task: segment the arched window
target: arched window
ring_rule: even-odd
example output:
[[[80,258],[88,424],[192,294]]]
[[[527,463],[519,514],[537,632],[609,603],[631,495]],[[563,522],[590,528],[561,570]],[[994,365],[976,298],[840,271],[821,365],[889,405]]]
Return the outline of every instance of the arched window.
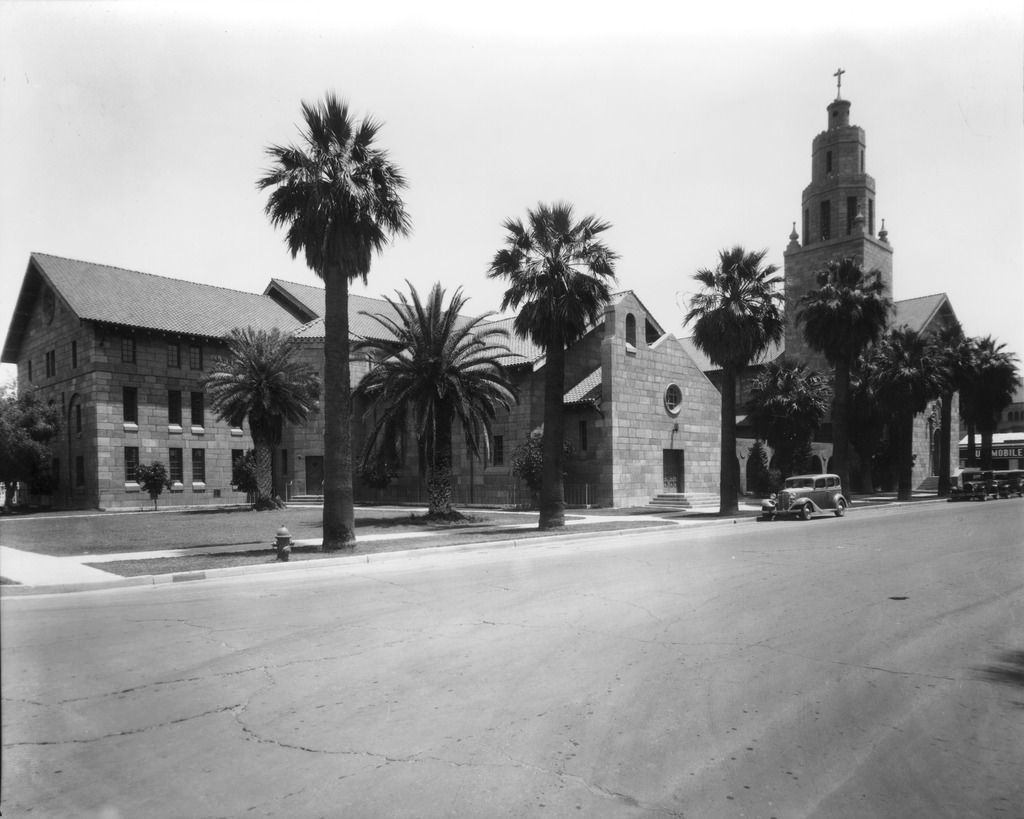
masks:
[[[626,314],[625,327],[625,335],[627,344],[634,346],[636,346],[636,320],[633,314]]]

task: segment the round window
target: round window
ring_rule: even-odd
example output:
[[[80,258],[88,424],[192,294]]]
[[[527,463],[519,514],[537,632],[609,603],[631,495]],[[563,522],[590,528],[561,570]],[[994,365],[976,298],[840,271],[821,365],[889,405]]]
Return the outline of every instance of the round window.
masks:
[[[680,412],[682,399],[681,391],[677,384],[672,383],[666,389],[664,395],[664,404],[667,411],[672,415],[676,415]]]

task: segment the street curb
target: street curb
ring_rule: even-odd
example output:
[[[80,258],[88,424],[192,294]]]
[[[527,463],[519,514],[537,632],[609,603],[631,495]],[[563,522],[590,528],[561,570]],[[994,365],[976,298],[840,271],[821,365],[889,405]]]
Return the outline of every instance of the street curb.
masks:
[[[419,548],[381,552],[345,554],[334,558],[324,558],[313,561],[279,562],[213,569],[181,573],[127,577],[108,581],[57,584],[44,586],[10,585],[0,586],[0,598],[111,590],[144,586],[160,586],[176,583],[278,572],[303,571],[335,568],[349,564],[368,564],[412,557],[477,550],[484,548],[517,548],[528,545],[547,545],[551,543],[617,537],[634,537],[649,533],[760,522],[758,515],[691,521],[681,520],[652,526],[605,530],[598,532],[571,532],[527,538],[484,540],[448,546],[427,546]],[[850,511],[887,510],[913,505],[948,502],[948,498],[929,498],[912,501],[886,501],[874,504],[860,500]]]
[[[221,568],[182,573],[155,575],[143,575],[106,581],[39,586],[9,585],[0,586],[0,597],[17,597],[91,591],[105,591],[123,588],[164,585],[175,583],[279,572],[295,572],[334,568],[350,564],[367,564],[439,554],[479,550],[483,548],[517,548],[529,545],[546,545],[592,539],[633,537],[648,533],[736,524],[741,521],[756,522],[756,517],[690,522],[684,526],[674,522],[651,526],[604,530],[599,532],[572,532],[534,537],[476,541],[448,546],[433,546],[382,552],[346,554],[312,561],[280,562]]]

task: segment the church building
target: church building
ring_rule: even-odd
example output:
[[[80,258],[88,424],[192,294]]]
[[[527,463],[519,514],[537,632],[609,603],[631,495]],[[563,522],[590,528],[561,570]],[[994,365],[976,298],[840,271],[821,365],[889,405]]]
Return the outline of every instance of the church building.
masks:
[[[245,497],[232,483],[232,463],[253,444],[247,430],[215,419],[201,383],[216,357],[225,353],[224,336],[235,326],[282,330],[297,339],[303,357],[320,373],[324,367],[324,288],[272,279],[260,295],[33,252],[29,258],[1,359],[18,367],[18,390],[32,389],[59,410],[62,423],[47,473],[29,492],[30,502],[68,508],[141,508],[149,504],[136,478],[138,464],[160,461],[168,467],[173,486],[160,503],[173,506],[244,503]],[[597,324],[567,351],[564,408],[570,454],[566,463],[566,501],[572,506],[644,506],[660,495],[675,505],[718,508],[720,373],[691,341],[668,330],[632,290],[615,294]],[[795,221],[784,255],[786,327],[784,344],[773,347],[745,376],[747,389],[760,366],[785,354],[831,374],[824,359],[807,346],[794,320],[800,297],[815,286],[815,274],[831,259],[854,257],[865,270],[879,269],[892,296],[893,251],[883,220],[876,230],[876,182],[867,172],[865,130],[850,123],[850,102],[838,97],[827,106],[827,128],[812,139],[811,180],[802,193],[800,240]],[[504,318],[511,354],[503,360],[519,393],[519,403],[495,421],[490,460],[482,464],[456,446],[453,465],[455,503],[514,505],[528,500],[511,469],[512,453],[542,424],[544,355],[528,341],[516,337]],[[275,490],[285,500],[322,494],[324,456],[322,419],[316,415],[300,426],[287,425],[273,459]],[[357,502],[422,502],[426,494],[414,452],[409,454],[387,487],[369,486],[354,475]],[[914,484],[924,486],[935,480],[940,434],[958,442],[960,429],[939,430],[936,402],[916,422]],[[957,319],[944,293],[896,302],[893,323],[925,333],[950,325]],[[354,340],[384,331],[369,315],[392,312],[388,301],[350,294],[350,331]],[[737,417],[737,458],[745,477],[754,440],[745,414]],[[808,470],[827,470],[832,446],[826,425]],[[353,426],[356,461],[365,435],[364,406],[357,406]],[[366,371],[367,361],[352,361],[353,386]]]

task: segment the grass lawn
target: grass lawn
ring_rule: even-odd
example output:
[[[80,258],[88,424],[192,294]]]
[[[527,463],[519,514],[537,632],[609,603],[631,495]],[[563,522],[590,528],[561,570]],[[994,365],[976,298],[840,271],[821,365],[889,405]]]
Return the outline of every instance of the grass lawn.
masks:
[[[633,528],[643,528],[660,525],[658,521],[614,522],[581,524],[558,530],[521,529],[499,524],[481,527],[479,518],[477,524],[471,527],[455,525],[446,527],[431,526],[432,532],[421,537],[358,542],[354,552],[320,552],[310,547],[293,547],[289,563],[339,557],[348,554],[364,555],[394,551],[447,546],[491,540],[526,539],[557,534],[567,535]],[[214,553],[202,553],[175,557],[116,561],[93,564],[96,568],[125,577],[142,575],[196,572],[220,568],[277,563],[275,550],[267,548]],[[357,522],[357,542],[359,529]],[[420,524],[419,529],[427,528]]]
[[[0,517],[0,544],[16,549],[56,556],[65,556],[233,545],[244,546],[267,546],[273,542],[278,529],[284,525],[295,540],[322,537],[322,509],[297,506],[275,511],[257,512],[242,507],[150,512],[56,514]],[[407,510],[362,508],[356,511],[356,537],[371,533],[402,531],[436,531],[436,526]],[[472,510],[469,524],[451,524],[443,528],[454,529],[467,525],[504,525],[536,522],[536,513],[521,513],[484,510]]]

